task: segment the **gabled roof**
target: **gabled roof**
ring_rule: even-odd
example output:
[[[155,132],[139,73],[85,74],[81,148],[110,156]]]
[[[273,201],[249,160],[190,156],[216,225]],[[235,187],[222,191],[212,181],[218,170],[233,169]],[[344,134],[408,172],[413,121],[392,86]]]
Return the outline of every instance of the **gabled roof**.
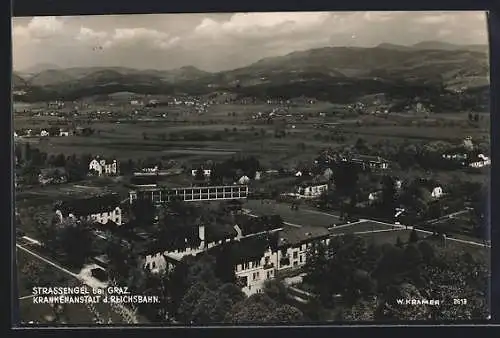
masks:
[[[370,162],[378,162],[376,163],[384,162],[388,162],[387,160],[379,156],[374,156],[357,154],[353,154],[351,157],[351,160],[357,161]]]
[[[96,196],[88,198],[75,199],[68,201],[64,201],[58,206],[56,206],[56,210],[60,210],[65,216],[71,213],[76,216],[87,216],[93,214],[99,213],[106,212],[113,210],[120,205],[120,197],[116,194],[105,194],[107,195]]]
[[[214,255],[222,254],[229,258],[234,265],[240,264],[253,261],[260,260],[270,246],[270,241],[267,235],[261,235],[244,238],[238,241],[233,241],[225,243],[223,245],[207,250]]]

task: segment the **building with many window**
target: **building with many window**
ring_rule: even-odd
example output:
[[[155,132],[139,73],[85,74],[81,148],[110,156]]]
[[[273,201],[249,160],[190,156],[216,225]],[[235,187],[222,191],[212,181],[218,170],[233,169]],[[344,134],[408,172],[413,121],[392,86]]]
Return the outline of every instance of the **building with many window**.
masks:
[[[122,211],[120,207],[120,200],[118,195],[114,194],[109,194],[81,199],[74,199],[69,201],[65,201],[55,206],[55,213],[61,223],[68,218],[83,221],[90,221],[103,224],[106,224],[111,221],[117,225],[122,225]]]

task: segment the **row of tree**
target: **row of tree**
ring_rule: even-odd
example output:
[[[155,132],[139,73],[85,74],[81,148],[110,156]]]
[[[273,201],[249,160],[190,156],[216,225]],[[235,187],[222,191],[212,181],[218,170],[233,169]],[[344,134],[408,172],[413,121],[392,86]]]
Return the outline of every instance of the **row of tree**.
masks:
[[[399,238],[396,245],[386,244],[382,246],[367,242],[362,237],[346,236],[334,238],[328,246],[318,246],[310,250],[305,270],[307,275],[304,281],[312,287],[323,307],[340,310],[338,319],[353,320],[428,320],[485,319],[488,314],[487,298],[488,278],[487,264],[483,258],[474,258],[468,253],[446,250],[425,240],[420,241],[414,232],[405,243]],[[431,299],[440,300],[440,304],[433,306],[415,306],[399,304],[397,299]],[[467,298],[467,306],[455,306],[452,297]],[[340,299],[333,295],[341,295]]]

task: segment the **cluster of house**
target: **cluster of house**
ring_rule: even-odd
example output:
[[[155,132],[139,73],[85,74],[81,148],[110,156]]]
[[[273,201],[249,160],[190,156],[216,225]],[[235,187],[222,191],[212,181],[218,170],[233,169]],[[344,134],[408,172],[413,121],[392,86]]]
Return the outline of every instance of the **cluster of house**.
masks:
[[[203,176],[205,180],[211,179],[210,178],[212,173],[212,169],[206,169],[202,167],[197,167],[199,168],[193,169],[191,171],[191,175],[192,177],[196,177],[201,173]],[[244,174],[243,174],[237,178],[233,184],[247,185],[251,180],[251,178]],[[254,180],[259,181],[261,177],[262,173],[258,170],[253,178]]]
[[[79,126],[75,128],[49,127],[47,128],[29,128],[19,129],[14,132],[14,137],[62,137],[66,136],[81,135],[90,134],[94,131],[91,128]]]
[[[475,168],[473,169],[483,168],[491,165],[491,159],[487,156],[481,153],[454,152],[447,152],[442,155],[442,158],[446,160],[456,162],[454,163],[459,163],[463,166],[466,167]]]
[[[282,272],[300,268],[305,265],[307,258],[307,250],[316,243],[328,243],[330,235],[327,229],[318,227],[285,228],[279,223],[265,217],[253,218],[239,213],[234,219],[234,225],[222,224],[209,224],[192,226],[198,230],[170,236],[181,236],[175,241],[168,237],[168,244],[159,239],[142,238],[151,242],[144,251],[144,266],[154,272],[158,272],[172,268],[186,256],[196,256],[205,252],[217,255],[221,254],[229,258],[243,292],[249,295],[261,292],[266,281],[274,278]],[[61,223],[68,220],[83,221],[88,221],[105,226],[123,226],[123,218],[119,195],[114,194],[90,197],[57,203],[54,209],[57,220]],[[172,247],[172,242],[179,243]]]
[[[115,176],[119,174],[119,162],[116,160],[107,160],[97,156],[90,161],[89,166],[89,175],[106,176]],[[50,168],[44,168],[40,169],[38,176],[38,181],[41,185],[56,184],[60,184],[68,182],[68,173],[64,167],[52,167]]]
[[[14,137],[54,137],[71,136],[75,132],[69,129],[56,127],[44,129],[30,129],[32,128],[25,129],[21,129],[14,131]]]

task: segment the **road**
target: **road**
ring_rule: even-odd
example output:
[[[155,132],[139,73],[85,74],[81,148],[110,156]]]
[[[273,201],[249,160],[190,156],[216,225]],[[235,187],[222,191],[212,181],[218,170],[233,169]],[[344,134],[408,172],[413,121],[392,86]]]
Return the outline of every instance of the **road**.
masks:
[[[341,225],[334,228],[337,229],[343,227],[348,227],[365,222],[372,222],[388,226],[399,229],[403,229],[414,230],[418,232],[429,234],[434,234],[430,231],[424,230],[405,225],[393,224],[379,221],[371,219],[360,219],[359,221],[347,224]],[[491,248],[491,245],[483,243],[470,240],[464,240],[451,237],[446,237],[447,240],[464,244],[482,247],[487,248]],[[314,214],[327,216],[337,220],[339,219],[337,215],[321,211],[313,210],[305,208],[302,208],[298,211]],[[470,210],[460,210],[462,211],[455,212],[451,214],[440,217],[439,219],[433,220],[433,222],[452,217],[468,212]],[[299,228],[304,226],[302,225],[288,222],[284,222],[284,224]],[[254,217],[258,217],[257,215],[253,214],[251,210],[247,210],[248,215]],[[380,230],[377,230],[373,232],[380,232]],[[369,232],[361,232],[364,233],[371,233]]]

